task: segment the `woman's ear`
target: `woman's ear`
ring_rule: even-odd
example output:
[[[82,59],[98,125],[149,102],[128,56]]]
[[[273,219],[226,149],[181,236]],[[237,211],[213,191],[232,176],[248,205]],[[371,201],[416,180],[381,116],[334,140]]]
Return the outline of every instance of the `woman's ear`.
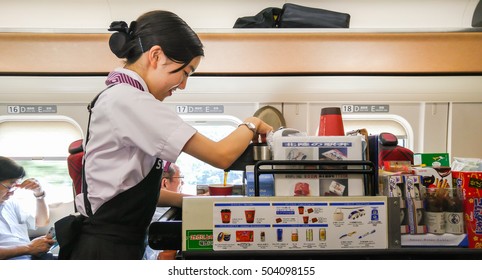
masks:
[[[152,67],[157,68],[157,66],[160,62],[162,65],[166,63],[166,58],[167,58],[161,48],[162,47],[155,45],[157,46],[153,46],[148,52],[148,55],[149,63]]]

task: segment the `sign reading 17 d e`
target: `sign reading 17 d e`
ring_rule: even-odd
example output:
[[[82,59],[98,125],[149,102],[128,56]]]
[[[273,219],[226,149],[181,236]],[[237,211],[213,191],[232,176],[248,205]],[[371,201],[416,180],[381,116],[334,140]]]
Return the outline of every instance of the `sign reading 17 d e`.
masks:
[[[176,106],[176,112],[179,113],[184,114],[188,114],[213,113],[224,113],[224,106],[222,105],[180,105]]]
[[[389,111],[389,105],[342,105],[342,113],[388,113]]]

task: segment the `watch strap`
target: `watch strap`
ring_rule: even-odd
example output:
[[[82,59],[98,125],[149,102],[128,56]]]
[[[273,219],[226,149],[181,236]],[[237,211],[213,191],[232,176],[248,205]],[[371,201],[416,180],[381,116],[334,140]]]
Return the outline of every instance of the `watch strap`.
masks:
[[[256,127],[253,123],[249,122],[244,122],[240,124],[239,123],[238,127],[244,125],[253,132],[254,135],[258,134],[257,133]]]

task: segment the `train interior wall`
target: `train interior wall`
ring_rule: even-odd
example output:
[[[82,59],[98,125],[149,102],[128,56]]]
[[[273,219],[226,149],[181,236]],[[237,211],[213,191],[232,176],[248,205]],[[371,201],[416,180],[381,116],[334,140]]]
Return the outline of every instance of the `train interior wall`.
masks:
[[[242,119],[250,115],[263,105],[272,105],[282,111],[289,127],[315,134],[321,108],[327,106],[341,106],[347,104],[389,104],[390,113],[406,120],[413,133],[411,148],[416,152],[449,152],[451,156],[470,157],[482,157],[481,139],[482,89],[481,75],[476,75],[446,75],[434,77],[390,76],[377,77],[368,75],[356,77],[345,76],[299,77],[227,77],[192,77],[185,92],[179,93],[167,101],[174,109],[176,105],[196,103],[225,105],[225,113]],[[155,1],[97,0],[76,1],[54,0],[26,0],[22,1],[3,1],[0,13],[0,32],[81,33],[106,33],[111,20],[123,20],[129,22],[145,11],[156,9],[170,10],[180,15],[196,30],[231,30],[236,18],[253,15],[267,7],[280,7],[287,2],[351,14],[350,29],[338,31],[355,32],[359,29],[365,30],[392,29],[398,31],[408,31],[458,29],[470,28],[478,0],[416,0],[396,1],[374,0],[311,0],[289,1],[269,0],[255,1],[191,0],[175,1],[159,0]],[[103,86],[103,77],[44,76],[0,76],[0,115],[6,115],[6,104],[58,104],[58,114],[68,116],[75,120],[85,133],[87,119],[86,104]]]
[[[254,92],[247,92],[223,93],[221,89],[216,93],[199,93],[194,87],[189,91],[185,92],[179,91],[166,102],[172,110],[176,110],[176,106],[201,104],[208,105],[223,105],[225,115],[233,116],[241,120],[251,115],[262,106],[270,105],[281,111],[286,121],[286,125],[315,136],[318,125],[321,108],[326,107],[353,104],[363,105],[384,104],[389,105],[389,113],[361,114],[344,114],[344,119],[349,120],[359,118],[368,120],[372,117],[395,116],[413,137],[409,143],[409,147],[415,152],[435,153],[440,152],[449,152],[452,157],[482,157],[482,149],[480,143],[482,136],[481,123],[482,115],[482,100],[476,100],[468,102],[452,101],[430,101],[430,95],[426,94],[426,100],[410,101],[384,97],[390,97],[389,93],[375,94],[369,99],[365,101],[347,96],[338,100],[332,94],[324,92],[305,94],[302,89],[298,92],[292,92],[292,96],[297,96],[298,101],[283,97],[277,98],[277,92],[273,91],[262,94]],[[51,83],[48,87],[36,92],[33,84],[31,91],[18,84],[22,79],[16,76],[17,82],[0,89],[2,100],[0,104],[0,115],[8,116],[7,105],[38,104],[50,104],[57,105],[57,115],[63,115],[71,118],[80,125],[85,134],[88,116],[86,105],[103,86],[99,81],[102,77],[94,77],[90,85],[87,78],[83,89],[76,92],[75,85],[70,89],[60,84]],[[363,128],[363,121],[360,120],[358,128]],[[18,88],[24,88],[22,93]],[[239,83],[239,88],[244,87]]]
[[[286,2],[295,4],[347,13],[351,14],[350,28],[451,28],[470,27],[474,10],[479,0],[426,0],[422,1],[414,0],[397,1],[375,0],[305,0],[290,1],[272,0],[249,1],[237,0],[233,1],[215,0],[184,0],[180,1],[158,0],[140,0],[136,1],[120,0],[87,0],[83,1],[61,0],[24,0],[22,1],[5,1],[0,12],[0,27],[8,29],[36,29],[40,30],[67,29],[99,30],[99,32],[105,32],[111,21],[118,20],[131,21],[144,12],[155,9],[163,9],[173,11],[185,19],[188,24],[197,29],[214,28],[232,28],[237,17],[251,16],[268,7],[282,7]]]

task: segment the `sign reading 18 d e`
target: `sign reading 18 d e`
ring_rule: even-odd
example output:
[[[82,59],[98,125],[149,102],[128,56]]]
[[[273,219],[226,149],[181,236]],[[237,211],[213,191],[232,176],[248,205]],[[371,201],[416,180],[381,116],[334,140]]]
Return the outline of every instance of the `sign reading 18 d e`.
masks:
[[[342,105],[342,113],[388,113],[389,111],[389,105]]]

